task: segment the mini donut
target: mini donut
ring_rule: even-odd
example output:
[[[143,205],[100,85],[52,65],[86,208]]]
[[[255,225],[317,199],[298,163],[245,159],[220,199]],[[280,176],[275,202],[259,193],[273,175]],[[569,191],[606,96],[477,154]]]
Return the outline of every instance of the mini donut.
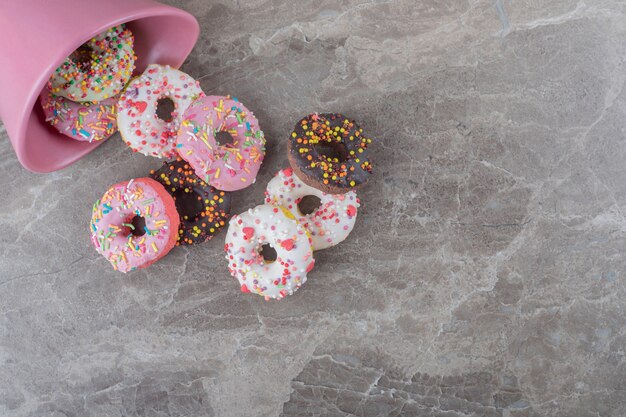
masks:
[[[130,30],[123,25],[118,25],[92,38],[66,59],[64,63],[56,69],[49,81],[49,87],[52,93],[74,101],[85,102],[97,102],[118,95],[123,89],[130,78],[134,69],[135,57],[133,48],[134,38]]]
[[[368,146],[372,140],[363,135],[363,130],[352,120],[340,114],[322,114],[314,113],[300,120],[296,125],[288,143],[288,156],[291,166],[302,181],[310,186],[332,194],[341,194],[357,188],[366,182],[372,174],[372,166],[369,155]]]
[[[177,150],[181,157],[189,162],[198,176],[214,187],[227,191],[235,191],[245,188],[254,183],[265,154],[265,138],[253,113],[235,98],[219,96],[205,96],[195,101],[185,112],[178,138]],[[232,138],[232,144],[220,144],[215,138],[221,132],[227,132]]]
[[[289,211],[278,206],[261,205],[231,218],[225,242],[225,249],[231,275],[239,280],[241,291],[255,293],[269,299],[281,299],[294,293],[307,280],[307,274],[314,266],[313,252],[309,237],[303,226],[295,220]],[[260,253],[264,244],[270,244],[276,252],[276,260],[268,263]]]
[[[83,102],[83,103],[72,101],[61,96],[54,96],[47,87],[40,95],[40,102],[45,116],[45,120],[53,126],[61,133],[71,138],[80,141],[95,142],[110,138],[117,130],[116,116],[117,102],[117,97],[112,97],[96,103]]]
[[[133,150],[152,157],[169,158],[176,155],[175,146],[176,139],[183,113],[192,102],[197,98],[204,95],[197,81],[188,75],[169,66],[153,65],[148,66],[144,73],[131,81],[121,96],[118,103],[118,127],[123,139]],[[171,112],[171,120],[166,121],[157,116],[157,108],[160,101],[170,99],[175,109]]]
[[[190,245],[204,242],[209,240],[221,231],[229,217],[231,204],[231,193],[215,189],[196,176],[188,163],[180,158],[175,159],[177,160],[164,164],[159,170],[151,172],[151,177],[162,184],[174,199],[180,218],[179,235],[177,245]]]
[[[331,247],[345,240],[352,230],[356,221],[357,209],[360,205],[356,192],[350,191],[344,194],[329,194],[305,184],[293,173],[291,167],[278,172],[274,178],[267,184],[265,203],[282,206],[290,212],[305,228],[311,236],[313,250],[319,250]],[[319,197],[321,204],[315,211],[309,214],[303,214],[300,210],[298,205],[303,198],[310,195]]]
[[[178,234],[179,220],[174,201],[160,183],[149,178],[139,178],[114,185],[94,204],[90,226],[92,234],[91,238],[96,250],[112,264],[114,269],[125,273],[140,268],[145,268],[164,256],[175,246]]]

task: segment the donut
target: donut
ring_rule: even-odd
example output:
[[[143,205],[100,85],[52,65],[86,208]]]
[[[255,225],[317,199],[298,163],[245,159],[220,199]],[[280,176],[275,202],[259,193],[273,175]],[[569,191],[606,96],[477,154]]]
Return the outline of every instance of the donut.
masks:
[[[294,175],[291,168],[287,168],[278,172],[268,184],[265,194],[265,203],[282,206],[286,209],[301,223],[311,236],[313,250],[319,250],[331,247],[345,240],[353,229],[356,220],[357,210],[360,205],[359,199],[354,191],[350,191],[344,194],[329,194],[307,185]],[[312,212],[305,214],[300,210],[299,204],[305,196],[316,196],[319,200],[321,205]]]
[[[174,161],[164,164],[158,171],[151,171],[151,177],[162,184],[174,199],[180,218],[180,226],[178,232],[178,240],[177,245],[190,245],[205,242],[221,231],[229,217],[231,202],[231,193],[215,189],[196,176],[188,163],[179,157]]]
[[[192,102],[197,98],[204,95],[197,81],[188,75],[169,66],[162,66],[153,64],[148,66],[144,73],[130,82],[120,98],[118,104],[118,128],[124,141],[135,151],[150,156],[162,158],[170,158],[176,155],[175,147],[176,135],[179,129],[183,113]],[[157,109],[163,101],[170,101],[174,108],[170,115],[163,119],[157,116]]]
[[[245,188],[254,183],[265,154],[265,138],[253,113],[235,98],[219,96],[205,96],[194,102],[185,112],[177,141],[177,151],[183,159],[187,160],[199,177],[216,188],[227,191],[235,191]],[[219,135],[225,135],[228,139],[232,138],[232,144],[218,142]]]
[[[331,194],[341,194],[357,188],[365,183],[372,174],[372,164],[370,160],[368,146],[372,141],[364,135],[362,129],[352,120],[340,114],[327,113],[323,114],[314,113],[307,116],[297,123],[288,142],[288,156],[290,164],[294,171],[305,184]]]
[[[95,142],[110,138],[117,130],[116,116],[117,97],[112,97],[96,103],[83,102],[83,103],[72,101],[61,96],[54,96],[47,87],[40,93],[40,102],[45,116],[45,120],[53,126],[61,133],[71,138],[80,141]]]
[[[231,218],[225,241],[225,249],[231,275],[238,279],[241,291],[255,293],[269,299],[281,299],[294,293],[307,280],[307,273],[311,271],[314,265],[313,252],[309,236],[303,226],[294,219],[290,212],[280,206],[261,205]],[[264,245],[269,245],[276,251],[276,259],[272,261],[265,260],[261,252]]]
[[[175,246],[178,234],[179,220],[174,201],[161,184],[150,178],[139,178],[113,185],[93,207],[90,225],[92,242],[98,252],[110,262],[114,269],[125,273],[140,268],[145,268],[164,256]]]
[[[134,69],[135,57],[133,48],[134,39],[130,30],[123,25],[118,25],[96,36],[85,43],[61,64],[52,75],[49,81],[49,87],[52,93],[74,101],[85,102],[94,102],[101,101],[119,94],[129,80]]]

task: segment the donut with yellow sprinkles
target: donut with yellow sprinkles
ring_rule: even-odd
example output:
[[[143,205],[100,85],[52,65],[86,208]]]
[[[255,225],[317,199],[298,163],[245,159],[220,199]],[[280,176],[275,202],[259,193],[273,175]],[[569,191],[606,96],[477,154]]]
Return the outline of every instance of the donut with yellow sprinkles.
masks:
[[[189,245],[206,242],[212,238],[222,230],[230,216],[231,194],[210,186],[196,175],[188,163],[179,157],[174,161],[164,164],[159,170],[151,172],[151,177],[162,184],[174,199],[180,218],[180,224],[177,245]]]
[[[123,24],[111,28],[89,40],[74,52],[55,70],[49,81],[49,86],[51,93],[77,102],[98,102],[117,95],[122,91],[130,79],[135,66],[134,43],[134,36]]]
[[[321,114],[316,113],[306,116],[297,123],[288,142],[288,155],[291,166],[296,174],[305,184],[331,194],[342,194],[355,189],[367,182],[372,173],[372,163],[370,159],[368,148],[372,141],[355,122],[342,114],[327,113]]]

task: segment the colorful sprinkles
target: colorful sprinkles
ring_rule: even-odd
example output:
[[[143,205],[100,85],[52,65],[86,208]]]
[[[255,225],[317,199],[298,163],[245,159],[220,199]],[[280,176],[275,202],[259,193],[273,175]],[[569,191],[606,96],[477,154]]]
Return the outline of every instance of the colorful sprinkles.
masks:
[[[151,171],[151,177],[162,184],[167,191],[171,194],[175,201],[180,218],[180,224],[177,245],[190,245],[204,242],[209,240],[223,229],[230,215],[231,197],[230,193],[215,189],[196,176],[193,170],[186,161],[179,157],[174,161],[164,164],[158,171]]]
[[[54,96],[47,87],[40,96],[40,102],[47,122],[53,126],[61,133],[71,138],[79,141],[96,142],[106,139],[113,135],[117,130],[116,114],[117,104],[117,97],[112,97],[96,103],[81,103],[72,101],[60,96]]]
[[[92,38],[61,64],[52,75],[48,84],[51,93],[74,101],[85,102],[97,102],[118,95],[123,89],[130,78],[134,69],[135,57],[133,48],[134,38],[130,30],[123,25],[112,28]]]
[[[254,183],[265,154],[265,138],[254,115],[238,100],[229,96],[205,96],[195,101],[185,112],[178,137],[177,150],[180,156],[187,160],[196,173],[209,184],[221,190],[230,191],[240,190]],[[223,144],[216,140],[219,134],[231,135],[232,143]]]
[[[93,205],[91,223],[90,221],[91,239],[97,251],[110,262],[115,270],[125,272],[148,266],[169,252],[176,242],[179,221],[174,202],[172,198],[159,183],[149,178],[140,178],[114,185]],[[141,230],[136,227],[139,223],[138,218],[146,224]]]
[[[289,159],[295,171],[305,183],[332,193],[344,193],[365,183],[372,174],[372,166],[369,156],[368,147],[372,140],[364,135],[362,129],[352,120],[340,114],[322,114],[314,113],[302,119],[296,124],[289,141]]]

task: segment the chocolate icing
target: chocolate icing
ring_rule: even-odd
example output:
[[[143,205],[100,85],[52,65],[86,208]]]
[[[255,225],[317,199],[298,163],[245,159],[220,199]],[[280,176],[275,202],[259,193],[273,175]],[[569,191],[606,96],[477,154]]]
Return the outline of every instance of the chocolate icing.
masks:
[[[295,170],[304,182],[323,190],[338,193],[343,193],[356,188],[365,183],[373,173],[368,148],[372,140],[363,135],[363,130],[352,120],[341,114],[327,113],[322,114],[314,113],[300,120],[296,125],[289,141],[290,162],[295,165]]]
[[[180,219],[179,238],[177,245],[189,245],[206,242],[221,231],[229,217],[231,202],[231,197],[230,193],[216,189],[197,177],[188,163],[179,157],[174,161],[166,163],[158,170],[151,172],[151,177],[162,184],[174,199]]]

